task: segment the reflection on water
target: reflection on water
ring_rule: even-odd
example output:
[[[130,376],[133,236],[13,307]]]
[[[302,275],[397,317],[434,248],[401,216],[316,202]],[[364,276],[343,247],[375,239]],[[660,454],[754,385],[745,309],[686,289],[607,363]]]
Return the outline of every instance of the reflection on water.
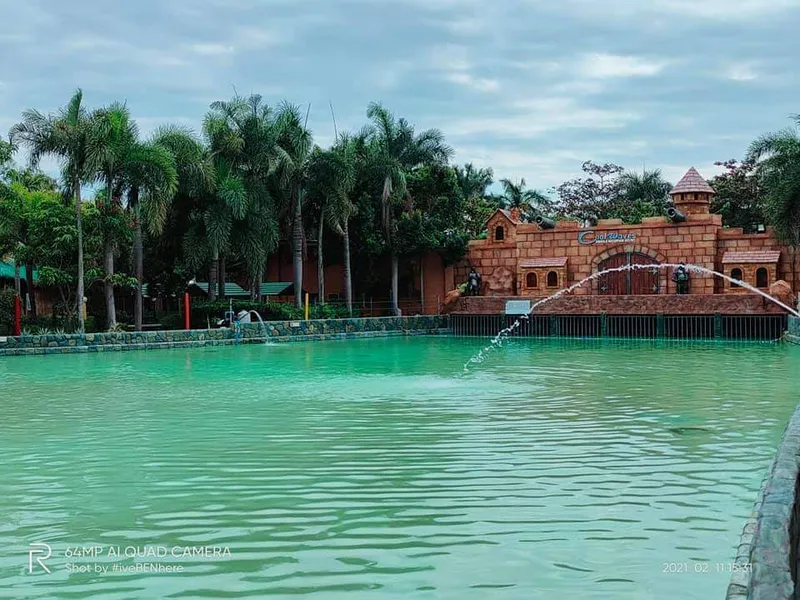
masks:
[[[2,462],[0,468],[0,579],[13,598],[115,598],[313,596],[323,598],[706,598],[723,596],[737,539],[797,396],[789,375],[800,365],[799,348],[775,345],[751,346],[512,342],[481,367],[464,376],[460,366],[482,343],[438,337],[122,354],[3,359],[0,364]],[[231,557],[182,560],[183,573],[69,573],[64,548],[86,546],[228,546]],[[37,541],[52,545],[51,573],[28,574],[28,545]],[[670,564],[686,564],[689,571],[671,572]]]

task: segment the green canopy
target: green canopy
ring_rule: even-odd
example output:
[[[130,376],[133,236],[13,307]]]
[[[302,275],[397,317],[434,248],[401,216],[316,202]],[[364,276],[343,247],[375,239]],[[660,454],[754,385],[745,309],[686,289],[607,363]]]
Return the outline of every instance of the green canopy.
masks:
[[[285,293],[288,289],[293,287],[293,282],[269,282],[265,283],[262,283],[260,289],[261,296],[273,296],[286,295]]]
[[[250,295],[249,291],[244,290],[242,287],[235,283],[229,283],[225,282],[225,297],[249,297]],[[209,282],[194,282],[192,285],[207,294],[209,286]]]
[[[15,261],[10,260],[8,261],[0,261],[0,279],[6,278],[13,279],[15,275]],[[20,275],[21,279],[26,279],[26,269],[24,266],[20,266]],[[38,280],[38,271],[34,268],[33,278],[35,284]]]

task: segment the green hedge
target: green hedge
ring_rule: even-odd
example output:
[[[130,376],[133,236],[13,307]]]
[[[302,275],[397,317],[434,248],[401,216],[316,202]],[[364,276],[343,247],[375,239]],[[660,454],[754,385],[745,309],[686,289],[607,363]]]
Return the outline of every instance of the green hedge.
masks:
[[[292,303],[268,302],[262,303],[246,300],[239,301],[233,300],[233,312],[238,314],[241,310],[256,311],[264,321],[275,321],[298,320],[304,318],[304,310],[296,308]],[[192,324],[193,328],[204,328],[208,321],[213,325],[216,320],[221,319],[230,307],[230,302],[227,300],[213,302],[203,301],[193,303],[191,308]],[[310,319],[329,319],[348,318],[348,314],[346,306],[335,304],[310,306]],[[354,317],[358,316],[358,311],[354,308]]]
[[[14,308],[14,298],[16,294],[14,288],[4,288],[0,290],[0,335],[9,335],[13,330]]]

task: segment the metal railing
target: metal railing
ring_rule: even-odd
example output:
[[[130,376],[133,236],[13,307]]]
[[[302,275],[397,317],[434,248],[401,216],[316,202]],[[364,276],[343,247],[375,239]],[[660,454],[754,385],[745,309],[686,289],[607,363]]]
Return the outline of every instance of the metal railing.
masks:
[[[521,325],[510,333],[510,337],[522,337],[543,338],[550,337],[596,339],[601,338],[695,340],[699,339],[739,341],[774,341],[781,338],[787,327],[787,317],[783,315],[651,315],[557,315],[535,314],[521,320]],[[462,337],[493,337],[501,330],[513,324],[519,317],[508,315],[481,315],[455,314],[450,316],[452,335]]]

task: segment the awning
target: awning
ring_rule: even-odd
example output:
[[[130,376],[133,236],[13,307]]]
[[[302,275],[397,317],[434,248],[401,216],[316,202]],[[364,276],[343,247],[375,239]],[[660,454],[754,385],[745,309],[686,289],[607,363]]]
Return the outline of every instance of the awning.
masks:
[[[245,290],[236,283],[229,283],[225,282],[225,297],[250,297],[250,292]],[[194,282],[192,285],[207,294],[208,292],[209,282]]]
[[[729,251],[724,254],[722,261],[723,264],[774,264],[779,262],[781,251]]]
[[[0,261],[0,278],[4,278],[13,279],[15,276],[15,261],[11,260],[9,261]],[[26,277],[26,269],[24,266],[20,266],[20,278],[24,280]],[[34,269],[33,276],[34,283],[38,282],[38,270]]]
[[[522,269],[538,268],[563,267],[567,265],[568,257],[550,257],[544,258],[529,259],[522,261],[520,265]]]
[[[273,296],[288,295],[287,291],[294,286],[293,282],[269,282],[265,283],[261,283],[260,292],[262,296]]]

